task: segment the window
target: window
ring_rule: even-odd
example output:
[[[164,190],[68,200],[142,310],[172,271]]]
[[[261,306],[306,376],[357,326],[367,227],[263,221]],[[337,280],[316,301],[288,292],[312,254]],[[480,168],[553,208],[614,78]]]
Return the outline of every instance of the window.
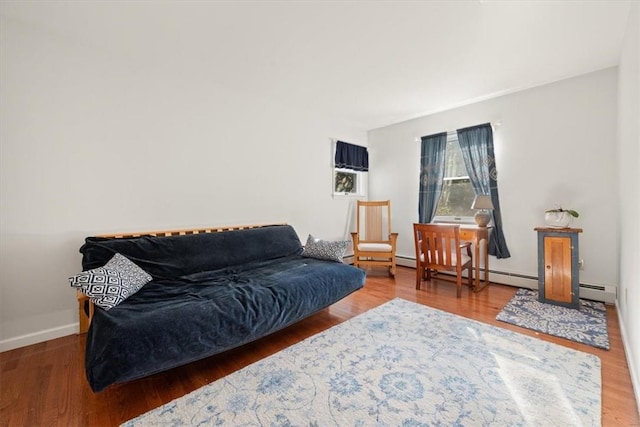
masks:
[[[335,150],[333,169],[333,197],[366,197],[367,189],[368,153],[367,148],[341,141],[335,141],[334,152]]]
[[[466,169],[456,135],[448,135],[445,156],[445,167],[442,192],[436,211],[434,222],[474,222],[475,210],[471,209],[475,194],[469,178]]]
[[[334,171],[334,195],[347,195],[356,196],[362,194],[362,188],[361,172],[353,171],[354,170],[336,168]]]

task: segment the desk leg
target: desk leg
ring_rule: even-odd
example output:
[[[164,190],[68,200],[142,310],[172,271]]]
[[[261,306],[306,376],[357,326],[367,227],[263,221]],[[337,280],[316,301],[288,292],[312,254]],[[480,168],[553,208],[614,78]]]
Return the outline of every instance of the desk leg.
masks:
[[[475,275],[474,282],[474,289],[473,289],[476,293],[479,289],[480,281],[480,264],[479,260],[480,252],[480,245],[478,241],[477,241],[475,245],[474,253],[475,263],[474,271]]]
[[[475,275],[476,273],[474,292],[479,292],[485,288],[489,283],[489,268],[488,243],[488,239],[479,239],[478,243],[477,241],[475,252],[476,260]],[[480,281],[480,247],[483,240],[487,243],[485,244],[484,257],[484,269],[485,267],[484,281]]]
[[[490,281],[489,278],[489,262],[488,245],[488,241],[487,239],[486,249],[484,254],[485,262],[484,261],[485,269],[485,279],[484,279],[487,285],[488,285]]]

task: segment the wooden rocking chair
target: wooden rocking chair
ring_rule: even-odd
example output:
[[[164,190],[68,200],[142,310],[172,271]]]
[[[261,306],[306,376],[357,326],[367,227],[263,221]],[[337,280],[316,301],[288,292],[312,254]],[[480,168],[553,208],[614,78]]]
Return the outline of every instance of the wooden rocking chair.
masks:
[[[390,275],[395,276],[396,272],[396,242],[398,234],[390,232],[391,228],[391,212],[390,201],[357,201],[356,220],[357,227],[356,232],[351,233],[353,241],[354,253],[354,266],[358,267],[363,266],[384,266],[388,267]]]

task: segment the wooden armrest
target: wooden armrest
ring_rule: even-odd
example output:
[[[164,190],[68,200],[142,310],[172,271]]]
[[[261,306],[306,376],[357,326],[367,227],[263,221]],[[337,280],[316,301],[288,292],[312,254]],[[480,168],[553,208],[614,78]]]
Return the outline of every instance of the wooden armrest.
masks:
[[[471,242],[465,242],[460,244],[460,249],[466,248],[468,256],[471,256]]]
[[[354,246],[357,246],[359,242],[359,237],[357,232],[351,232],[351,234]]]
[[[79,318],[79,335],[87,332],[93,316],[95,307],[93,302],[85,295],[79,290],[77,290],[77,295]],[[89,314],[86,313],[84,307],[88,301],[89,307]]]

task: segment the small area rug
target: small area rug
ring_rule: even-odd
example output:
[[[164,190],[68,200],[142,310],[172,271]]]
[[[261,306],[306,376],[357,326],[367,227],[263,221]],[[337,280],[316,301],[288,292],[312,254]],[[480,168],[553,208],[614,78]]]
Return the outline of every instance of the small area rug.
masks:
[[[599,348],[610,349],[607,328],[606,308],[604,303],[580,299],[580,310],[538,302],[538,290],[518,289],[515,295],[496,317],[497,320],[567,339]]]
[[[227,376],[125,423],[126,427],[163,425],[288,426],[530,426],[596,426],[601,424],[601,366],[599,357],[400,299],[394,299]]]

